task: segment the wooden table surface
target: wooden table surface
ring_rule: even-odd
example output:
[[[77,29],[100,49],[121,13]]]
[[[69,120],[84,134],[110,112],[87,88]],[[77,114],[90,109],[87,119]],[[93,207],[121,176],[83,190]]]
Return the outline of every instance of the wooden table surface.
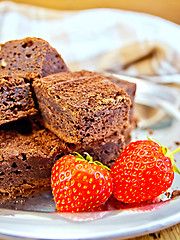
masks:
[[[135,238],[132,238],[132,240],[180,240],[180,224],[176,225],[172,227],[166,229],[155,233],[150,233],[150,234]]]
[[[57,9],[70,10],[74,10],[91,8],[102,7],[116,8],[135,11],[143,12],[153,14],[175,22],[176,23],[180,24],[180,0],[136,0],[137,1],[131,0],[101,0],[71,0],[43,0],[44,1],[38,0],[17,0],[14,2],[22,3],[26,3],[34,5],[40,6]],[[173,226],[161,231],[130,239],[134,240],[180,240],[180,224]]]

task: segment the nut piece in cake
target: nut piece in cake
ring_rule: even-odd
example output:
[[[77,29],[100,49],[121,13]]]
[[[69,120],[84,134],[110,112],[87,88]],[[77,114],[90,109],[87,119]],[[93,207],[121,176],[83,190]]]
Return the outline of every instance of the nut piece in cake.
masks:
[[[37,113],[30,89],[30,85],[26,80],[25,78],[14,75],[10,75],[6,73],[4,71],[0,73],[0,125],[9,122],[25,117],[29,115],[33,115]]]
[[[9,41],[1,45],[0,54],[0,70],[14,71],[18,71],[25,72],[27,79],[32,79],[35,77],[43,77],[50,74],[65,71],[69,70],[68,69],[64,61],[59,53],[54,48],[50,46],[48,42],[42,39],[38,38],[32,38],[28,37],[20,40],[15,40]]]
[[[131,101],[129,97],[126,93],[123,88],[120,88],[108,80],[108,78],[90,72],[86,71],[80,72],[69,72],[54,74],[37,80],[33,82],[34,91],[36,95],[40,111],[46,127],[66,142],[73,143],[81,143],[86,144],[100,140],[106,137],[111,136],[114,132],[118,132],[122,129],[126,129],[129,125],[129,113]]]

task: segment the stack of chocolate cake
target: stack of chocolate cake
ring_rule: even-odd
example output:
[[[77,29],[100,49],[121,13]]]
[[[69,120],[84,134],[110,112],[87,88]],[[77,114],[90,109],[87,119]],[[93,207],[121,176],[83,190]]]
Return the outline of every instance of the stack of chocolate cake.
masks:
[[[135,84],[107,77],[96,73],[83,70],[78,72],[70,72],[68,68],[58,52],[53,48],[44,40],[36,38],[28,38],[24,39],[11,41],[1,45],[0,56],[0,155],[0,195],[13,196],[18,193],[23,194],[29,189],[50,186],[50,181],[51,169],[55,161],[61,156],[75,151],[81,153],[87,152],[95,159],[111,167],[123,149],[130,136],[133,127],[133,106],[136,87]],[[116,84],[112,82],[117,80]]]

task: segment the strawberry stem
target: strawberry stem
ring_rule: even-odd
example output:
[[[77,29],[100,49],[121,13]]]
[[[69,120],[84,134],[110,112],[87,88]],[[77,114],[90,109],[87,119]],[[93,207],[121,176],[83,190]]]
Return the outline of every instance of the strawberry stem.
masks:
[[[173,154],[173,155],[179,151],[180,151],[180,147],[179,147],[171,153]]]
[[[148,140],[151,141],[155,140],[162,148],[163,153],[165,156],[170,158],[173,168],[173,171],[179,174],[180,174],[180,172],[176,165],[175,164],[174,158],[173,155],[179,151],[180,151],[180,147],[179,147],[175,150],[171,152],[170,150],[169,152],[169,149],[161,145],[159,141],[158,140],[153,138],[151,140],[147,134],[147,136]]]
[[[170,152],[168,148],[164,147],[162,147],[163,154],[167,157],[170,158],[173,168],[173,171],[179,174],[180,174],[180,172],[176,165],[175,166],[175,162],[174,159],[173,154],[177,153],[180,149],[180,147],[172,152],[171,151]]]
[[[180,174],[180,172],[176,165],[174,163],[173,167],[173,171],[179,174]]]
[[[93,158],[86,152],[83,153],[86,155],[86,160],[91,163],[92,161],[93,163]]]
[[[93,158],[86,152],[83,153],[86,154],[86,160],[90,162],[88,163],[93,163],[101,166],[107,170],[110,171],[110,168],[109,168],[100,162],[98,161],[93,161]]]
[[[86,161],[86,159],[81,155],[77,152],[72,152],[74,153],[74,157],[75,155],[79,160]]]
[[[173,168],[174,172],[178,173],[179,175],[180,173],[180,172],[176,165],[175,166],[174,158],[173,160],[173,164],[174,162]],[[177,148],[177,149],[170,153],[172,153],[172,155],[173,155],[179,151],[180,151],[180,147]]]
[[[105,165],[98,161],[94,161],[92,157],[86,152],[83,153],[87,156],[86,157],[85,159],[83,156],[76,152],[74,152],[74,155],[77,156],[78,160],[86,161],[90,163],[93,163],[99,165],[109,171],[110,171],[112,170]]]
[[[149,138],[148,134],[147,137],[149,141],[153,141],[153,140],[161,146],[162,146],[158,140],[154,138],[150,139],[152,138]]]
[[[94,161],[94,163],[101,166],[106,169],[106,170],[111,171],[111,169],[107,167],[107,166],[98,161]]]

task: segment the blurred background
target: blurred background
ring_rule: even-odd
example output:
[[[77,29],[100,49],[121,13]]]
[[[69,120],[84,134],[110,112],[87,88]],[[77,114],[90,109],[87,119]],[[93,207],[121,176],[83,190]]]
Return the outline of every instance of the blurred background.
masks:
[[[92,8],[114,8],[134,11],[147,13],[161,17],[174,22],[180,24],[180,0],[14,0],[14,2],[21,3],[29,4],[43,7],[55,9],[60,10],[76,10]]]

